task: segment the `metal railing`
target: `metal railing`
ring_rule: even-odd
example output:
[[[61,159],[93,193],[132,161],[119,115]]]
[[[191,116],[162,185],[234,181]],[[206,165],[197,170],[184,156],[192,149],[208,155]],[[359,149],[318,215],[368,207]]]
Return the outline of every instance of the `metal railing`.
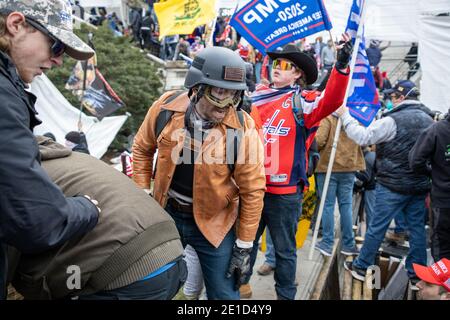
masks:
[[[388,77],[392,83],[395,83],[397,80],[402,79],[410,79],[414,74],[418,72],[420,68],[420,64],[416,60],[415,62],[411,64],[406,61],[405,62],[405,58],[401,59],[394,59],[390,58],[392,59],[385,59],[388,60],[399,60],[399,61],[395,67],[388,73]],[[418,55],[409,55],[408,58],[412,59],[416,59]]]

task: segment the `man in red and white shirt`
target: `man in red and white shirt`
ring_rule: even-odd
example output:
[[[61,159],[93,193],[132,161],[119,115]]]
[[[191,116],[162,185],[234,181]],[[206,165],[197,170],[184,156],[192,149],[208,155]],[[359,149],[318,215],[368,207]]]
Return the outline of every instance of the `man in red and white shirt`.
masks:
[[[316,82],[318,73],[316,62],[308,55],[303,53],[294,45],[288,44],[281,51],[267,53],[273,61],[272,78],[273,82],[269,86],[259,85],[252,96],[253,118],[262,127],[265,150],[265,165],[267,190],[264,200],[264,207],[251,258],[251,270],[256,259],[259,238],[267,225],[272,237],[276,255],[275,286],[278,299],[294,299],[297,291],[295,283],[296,265],[296,239],[297,223],[301,213],[302,190],[307,184],[307,151],[313,140],[321,120],[337,109],[343,102],[349,77],[349,69],[348,64],[351,56],[352,46],[349,36],[344,34],[337,52],[337,62],[331,73],[326,89],[321,95],[320,92],[303,90],[306,86]]]

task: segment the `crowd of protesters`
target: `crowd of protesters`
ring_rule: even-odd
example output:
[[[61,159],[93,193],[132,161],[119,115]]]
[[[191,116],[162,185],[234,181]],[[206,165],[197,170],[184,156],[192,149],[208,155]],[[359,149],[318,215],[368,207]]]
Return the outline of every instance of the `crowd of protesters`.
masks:
[[[240,36],[229,24],[230,17],[219,16],[214,24],[213,36],[209,33],[207,25],[197,26],[191,34],[166,36],[159,40],[159,26],[157,17],[153,6],[155,1],[145,1],[146,6],[138,5],[131,1],[127,2],[128,12],[128,25],[119,19],[115,12],[108,13],[106,7],[91,8],[90,14],[85,13],[85,9],[76,0],[73,5],[73,14],[87,21],[96,26],[107,24],[116,36],[129,36],[131,42],[140,48],[146,50],[164,60],[191,60],[203,49],[209,45],[225,47],[238,52],[245,61],[253,66],[252,79],[257,84],[263,81],[271,81],[272,60],[268,57],[264,60],[263,55],[244,40]],[[331,38],[324,42],[323,38],[320,36],[315,39],[314,43],[307,43],[304,38],[295,43],[301,51],[307,53],[316,61],[319,72],[319,79],[324,79],[331,70],[336,58],[335,44]],[[379,65],[382,55],[382,51],[389,47],[390,43],[384,45],[378,40],[372,40],[367,50],[368,59],[374,76],[377,89],[389,89],[391,85],[386,72],[380,70]],[[410,69],[407,80],[416,72],[420,66],[417,62],[417,44],[413,44],[404,61],[410,65]]]
[[[158,23],[149,0],[147,13],[138,8],[130,8],[130,32],[116,16],[101,8],[91,11],[90,22],[96,26],[106,23],[119,37],[129,33],[132,42],[144,49],[157,46],[162,59],[193,61],[185,80],[186,92],[165,92],[151,107],[133,142],[133,183],[102,163],[83,153],[89,153],[85,137],[75,132],[67,133],[66,147],[53,143],[50,138],[34,137],[31,129],[40,123],[33,112],[35,99],[24,87],[37,75],[29,70],[35,61],[53,66],[61,65],[63,52],[83,61],[95,53],[60,20],[57,28],[68,28],[68,39],[61,39],[47,29],[47,16],[66,14],[59,0],[44,7],[17,0],[0,5],[1,33],[0,51],[1,91],[6,108],[1,108],[0,127],[2,142],[16,147],[1,160],[2,189],[0,239],[0,298],[4,298],[6,286],[10,281],[29,298],[46,299],[78,296],[82,299],[171,299],[185,282],[185,295],[197,298],[204,284],[208,299],[237,299],[251,296],[250,281],[262,233],[267,227],[273,243],[275,288],[277,299],[294,300],[297,292],[296,270],[297,262],[295,236],[305,190],[309,187],[308,179],[315,176],[319,193],[323,192],[327,167],[338,121],[342,121],[343,127],[327,194],[322,222],[322,238],[315,248],[323,255],[331,257],[334,245],[334,202],[338,200],[342,235],[341,254],[357,257],[353,262],[346,261],[344,267],[358,280],[364,280],[367,269],[375,264],[379,249],[393,219],[410,241],[405,266],[411,285],[419,290],[422,298],[449,299],[450,285],[450,115],[440,117],[419,101],[420,91],[412,80],[405,79],[390,85],[380,71],[381,52],[387,47],[374,40],[366,52],[385,106],[371,126],[364,127],[353,118],[343,103],[348,83],[353,45],[346,33],[337,44],[318,37],[313,44],[298,41],[263,55],[241,39],[224,18],[218,18],[209,46],[205,27],[197,27],[191,35],[168,36],[158,42]],[[352,228],[352,196],[355,186],[364,192],[367,231],[362,248],[357,248]],[[65,265],[83,265],[84,289],[73,292],[64,284]],[[431,228],[431,256],[435,263],[427,269],[426,223]],[[86,20],[84,9],[75,2],[74,14]],[[21,39],[26,38],[33,45],[28,48],[20,47]],[[210,156],[215,161],[194,162],[200,156]],[[24,280],[26,274],[39,280],[33,285]],[[226,163],[217,162],[225,150]],[[53,41],[50,50],[44,50],[49,39]],[[227,139],[214,139],[225,131]],[[157,150],[156,168],[151,167]],[[35,267],[43,265],[44,275]]]

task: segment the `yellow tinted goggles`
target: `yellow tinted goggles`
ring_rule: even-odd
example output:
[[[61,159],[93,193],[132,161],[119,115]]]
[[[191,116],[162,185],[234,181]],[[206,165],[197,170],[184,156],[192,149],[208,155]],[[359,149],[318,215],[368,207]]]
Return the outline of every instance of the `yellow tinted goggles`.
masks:
[[[241,91],[235,90],[230,90],[208,86],[207,86],[204,97],[213,105],[220,108],[230,107],[231,106],[236,107],[240,103],[241,97]],[[220,95],[222,97],[217,97],[216,95]]]
[[[284,60],[277,59],[273,61],[273,66],[272,64],[273,69],[279,69],[283,71],[288,71],[292,69],[297,67],[292,63],[288,61]]]

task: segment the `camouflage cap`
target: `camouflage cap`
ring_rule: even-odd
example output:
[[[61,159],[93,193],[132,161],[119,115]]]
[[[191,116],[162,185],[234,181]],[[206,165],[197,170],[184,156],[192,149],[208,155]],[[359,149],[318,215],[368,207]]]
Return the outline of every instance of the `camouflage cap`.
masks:
[[[87,60],[95,54],[94,50],[85,43],[77,36],[73,33],[72,12],[71,3],[67,0],[0,0],[0,11],[13,12],[21,12],[24,16],[32,19],[43,25],[54,37],[58,39],[66,45],[66,53],[73,58],[79,60]]]

